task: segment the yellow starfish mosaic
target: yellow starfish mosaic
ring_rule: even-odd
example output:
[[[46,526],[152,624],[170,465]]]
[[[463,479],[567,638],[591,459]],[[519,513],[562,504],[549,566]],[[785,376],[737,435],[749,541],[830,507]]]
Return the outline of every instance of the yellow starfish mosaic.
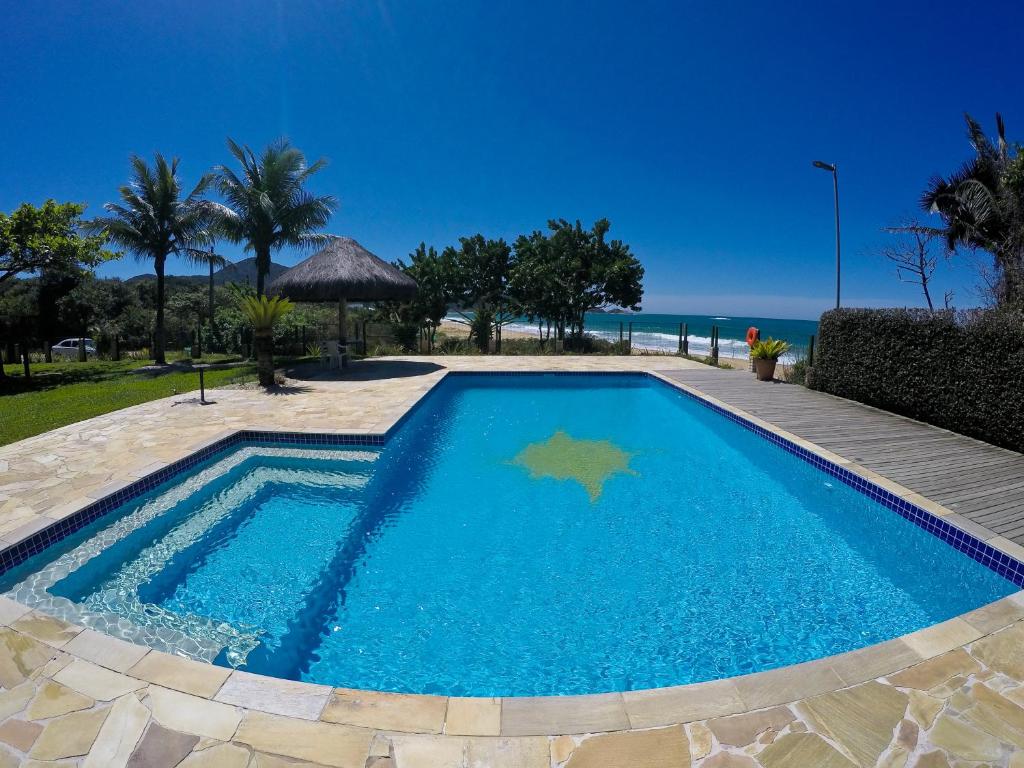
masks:
[[[601,496],[605,482],[612,476],[619,473],[638,474],[628,466],[633,454],[626,452],[607,440],[583,440],[573,438],[561,430],[546,441],[529,444],[513,459],[512,463],[526,468],[533,479],[548,477],[559,480],[574,480],[584,487],[592,503]]]

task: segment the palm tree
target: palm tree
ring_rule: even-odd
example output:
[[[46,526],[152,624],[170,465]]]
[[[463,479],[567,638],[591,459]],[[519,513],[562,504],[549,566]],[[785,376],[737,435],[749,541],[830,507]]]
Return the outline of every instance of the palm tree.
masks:
[[[921,197],[921,205],[924,210],[941,215],[944,226],[936,231],[944,238],[949,252],[959,247],[987,251],[993,255],[999,276],[997,301],[1017,304],[1024,301],[1024,182],[1024,155],[1012,151],[1005,137],[1005,127],[1001,116],[996,114],[997,140],[993,143],[985,134],[980,124],[969,115],[965,115],[968,137],[975,151],[975,156],[949,177],[934,177]]]
[[[209,276],[208,293],[209,302],[208,317],[211,329],[214,330],[215,296],[215,285],[214,281],[215,269],[224,267],[227,263],[227,259],[223,256],[219,255],[215,253],[212,244],[208,251],[195,250],[189,252],[188,257],[191,262],[198,265],[206,265],[209,269]]]
[[[278,320],[293,309],[293,305],[287,298],[279,297],[268,298],[262,295],[243,294],[238,297],[239,308],[253,327],[257,361],[258,382],[261,386],[269,387],[275,384],[273,357],[273,328]]]
[[[181,184],[177,174],[179,159],[174,157],[169,163],[161,154],[156,154],[153,168],[136,155],[131,158],[132,176],[130,183],[120,189],[121,203],[107,203],[103,208],[111,215],[97,218],[87,224],[89,229],[106,235],[110,241],[128,250],[141,260],[153,260],[157,280],[157,293],[153,359],[158,364],[165,364],[165,336],[164,321],[165,287],[164,270],[167,257],[173,253],[188,255],[194,253],[195,247],[210,241],[208,204],[200,198],[213,179],[211,174],[205,175],[188,195],[183,198]]]
[[[287,245],[307,248],[327,243],[331,236],[314,231],[326,225],[337,206],[337,200],[331,196],[315,197],[303,188],[307,179],[327,164],[322,158],[308,166],[303,153],[283,138],[270,144],[258,158],[248,146],[241,146],[228,138],[228,148],[241,165],[241,175],[222,165],[215,168],[218,187],[227,204],[217,206],[219,231],[231,242],[246,242],[246,250],[255,253],[257,268],[257,295],[262,297],[271,261],[271,253]]]

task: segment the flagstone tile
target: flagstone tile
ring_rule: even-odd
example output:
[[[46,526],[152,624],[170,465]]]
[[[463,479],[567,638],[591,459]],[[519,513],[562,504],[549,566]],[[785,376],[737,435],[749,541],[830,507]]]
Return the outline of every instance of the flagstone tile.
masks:
[[[8,628],[0,628],[0,685],[6,688],[13,688],[28,679],[31,674],[44,665],[53,657],[54,649],[28,636]]]
[[[155,650],[150,652],[127,671],[131,676],[164,687],[206,698],[212,698],[219,690],[231,673],[231,669],[175,656]]]
[[[683,686],[677,686],[641,691],[626,692],[622,695],[631,728],[642,728],[691,722],[697,720],[736,713],[747,709],[733,681],[723,680]]]
[[[943,750],[949,755],[971,761],[999,760],[1003,752],[998,740],[993,736],[949,715],[941,715],[929,733],[930,742]]]
[[[155,722],[151,722],[132,753],[125,768],[162,768],[179,765],[190,753],[199,740],[198,736],[176,732],[163,727]]]
[[[537,697],[517,697],[503,698],[501,704],[501,735],[506,736],[516,736],[583,733],[614,730],[626,730],[630,725],[621,694],[597,694],[582,696]]]
[[[186,757],[177,768],[248,768],[251,757],[250,749],[229,742],[208,747],[200,751],[196,751]]]
[[[148,648],[119,639],[107,634],[86,628],[63,647],[64,651],[118,672],[125,672],[150,652]]]
[[[501,720],[501,700],[497,698],[473,698],[449,697],[445,718],[444,733],[452,735],[479,736],[496,736],[500,734]]]
[[[892,685],[921,690],[929,690],[959,675],[966,675],[979,672],[982,666],[963,649],[956,650],[934,657],[895,674],[888,675],[887,679]]]
[[[873,681],[854,687],[817,696],[797,704],[797,709],[812,728],[835,742],[863,768],[872,768],[892,740],[894,729],[902,720],[908,704],[908,695],[893,687]]]
[[[275,678],[238,671],[233,671],[213,699],[220,702],[242,706],[263,712],[316,721],[324,710],[333,693],[331,687]]]
[[[746,709],[756,709],[794,701],[844,687],[842,681],[826,660],[823,660],[779,668],[732,679]]]
[[[1024,681],[1024,621],[985,637],[972,644],[970,648],[971,655],[993,669],[1019,681]]]
[[[373,734],[371,730],[342,725],[319,722],[249,711],[245,715],[233,740],[248,745],[256,750],[282,755],[340,768],[364,768]]]
[[[690,750],[687,736],[682,725],[651,730],[629,731],[594,736],[583,740],[575,750],[566,764],[566,768],[605,768],[609,766],[644,766],[648,768],[690,768]]]
[[[336,688],[319,718],[325,721],[386,730],[426,733],[442,733],[448,702],[448,697],[398,694],[357,690]]]
[[[82,764],[82,768],[125,768],[150,719],[150,711],[133,695],[129,694],[120,698],[112,705],[91,749]]]
[[[795,719],[793,712],[787,706],[777,706],[772,708],[715,719],[707,721],[706,726],[722,744],[737,746],[745,746],[754,742],[758,735],[769,729],[781,730]]]
[[[242,711],[231,705],[213,701],[157,686],[151,685],[146,692],[145,702],[152,711],[154,718],[163,726],[172,730],[225,741],[231,739],[242,719]]]
[[[91,748],[109,712],[109,708],[105,709],[76,712],[48,721],[29,753],[29,757],[41,760],[55,760],[86,755]]]
[[[33,722],[15,719],[9,719],[0,724],[0,741],[22,752],[28,751],[41,733],[43,726]]]
[[[64,646],[83,630],[83,628],[38,612],[32,611],[19,618],[11,624],[11,628],[21,633],[55,648],[60,648]]]
[[[54,676],[55,681],[84,695],[100,701],[109,701],[145,687],[146,683],[83,660],[75,659]]]
[[[832,747],[818,735],[810,733],[787,734],[757,754],[758,762],[765,768],[838,768],[856,768],[855,764]]]
[[[0,691],[0,721],[4,720],[13,715],[22,711],[32,698],[35,693],[35,687],[32,682],[26,681],[8,690]]]
[[[960,618],[954,618],[925,628],[904,636],[900,639],[924,658],[929,658],[949,651],[978,639],[983,633]]]

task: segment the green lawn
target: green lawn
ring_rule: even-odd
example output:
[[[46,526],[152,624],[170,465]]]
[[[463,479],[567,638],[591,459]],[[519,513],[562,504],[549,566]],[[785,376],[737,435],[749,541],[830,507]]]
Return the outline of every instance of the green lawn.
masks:
[[[98,361],[86,363],[57,363],[32,365],[32,386],[26,386],[19,365],[3,366],[10,378],[0,381],[0,446],[56,428],[122,408],[180,393],[199,390],[198,372],[178,371],[158,375],[129,373],[133,369],[145,365],[145,361]],[[242,362],[230,368],[206,371],[205,378],[207,388],[255,380],[255,367],[254,363]]]

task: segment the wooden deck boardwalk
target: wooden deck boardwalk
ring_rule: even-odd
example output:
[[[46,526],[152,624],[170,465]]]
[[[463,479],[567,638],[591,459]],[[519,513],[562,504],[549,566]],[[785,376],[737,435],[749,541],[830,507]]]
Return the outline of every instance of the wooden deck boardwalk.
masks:
[[[673,370],[660,373],[773,424],[894,481],[956,512],[956,523],[980,538],[989,539],[998,534],[1024,547],[1024,455],[857,403],[790,384],[757,382],[751,373],[711,369],[703,370]]]

